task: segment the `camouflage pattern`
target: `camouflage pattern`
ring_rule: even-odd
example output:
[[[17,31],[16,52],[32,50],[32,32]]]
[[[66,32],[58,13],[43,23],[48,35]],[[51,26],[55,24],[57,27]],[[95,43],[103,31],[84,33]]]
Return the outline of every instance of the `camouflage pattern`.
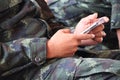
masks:
[[[114,49],[118,48],[118,42],[116,34],[114,31],[110,31],[112,30],[116,30],[116,29],[120,28],[120,13],[119,15],[120,11],[120,0],[48,0],[48,4],[51,10],[55,16],[57,21],[58,21],[62,23],[67,26],[72,27],[70,26],[75,26],[78,22],[82,18],[89,15],[90,14],[97,12],[99,15],[99,17],[104,16],[108,16],[110,18],[110,22],[104,25],[106,26],[105,28],[105,32],[110,35],[107,35],[105,38],[103,44],[110,49]],[[115,40],[114,42],[112,41]],[[110,43],[112,44],[109,44]]]
[[[0,0],[0,5],[1,3],[0,8],[0,12],[1,12],[16,5],[22,2],[22,0],[3,0],[5,1]],[[4,5],[3,6],[3,4],[4,4]]]
[[[106,80],[108,77],[109,79],[107,80],[112,80],[113,78],[112,78],[113,76],[110,76],[110,74],[117,75],[117,77],[114,76],[114,78],[116,78],[115,80],[119,80],[120,78],[119,74],[118,67],[120,67],[119,61],[117,62],[112,60],[106,59],[108,60],[104,59],[94,58],[95,59],[91,58],[76,58],[70,57],[68,58],[64,58],[57,61],[53,63],[55,65],[51,65],[51,62],[49,65],[45,66],[41,69],[38,72],[39,75],[35,75],[35,80],[62,80],[98,80],[96,79]],[[101,74],[106,74],[106,78],[101,76],[103,75]],[[38,79],[39,77],[43,79]],[[119,66],[114,65],[116,64]],[[107,67],[110,66],[112,67]],[[112,68],[113,67],[115,68]]]
[[[2,17],[0,21],[0,72],[0,80],[100,80],[107,80],[105,79],[114,80],[120,80],[120,63],[119,59],[120,52],[119,50],[105,51],[90,51],[84,50],[84,54],[90,53],[89,54],[91,55],[83,57],[79,55],[82,53],[81,50],[72,57],[62,58],[47,60],[46,57],[47,50],[46,48],[46,44],[49,37],[50,39],[49,31],[51,30],[48,24],[41,18],[42,17],[37,15],[37,10],[42,10],[37,7],[31,2],[27,1],[24,3],[18,4],[14,6],[8,10],[9,14],[6,15],[1,13]],[[13,13],[17,13],[12,15],[12,10],[16,10]],[[107,52],[107,55],[103,57],[102,55],[105,55]],[[106,59],[106,58],[110,58],[111,59]]]
[[[119,25],[119,23],[120,19],[119,21],[120,17],[119,15],[120,11],[120,1],[118,0],[63,0],[65,1],[61,0],[48,0],[48,4],[50,8],[54,14],[57,19],[62,22],[69,26],[72,26],[70,25],[75,24],[77,19],[79,19],[79,20],[85,16],[92,13],[98,12],[100,16],[101,16],[105,15],[109,17],[111,16],[112,28],[119,28],[120,23]],[[113,24],[114,21],[114,26]],[[112,10],[112,14],[111,12]]]

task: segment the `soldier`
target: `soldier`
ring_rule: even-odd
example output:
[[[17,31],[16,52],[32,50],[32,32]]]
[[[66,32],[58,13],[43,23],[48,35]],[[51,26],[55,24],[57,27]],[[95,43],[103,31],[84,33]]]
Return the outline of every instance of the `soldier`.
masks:
[[[106,80],[104,79],[115,80],[120,79],[120,61],[118,60],[106,59],[98,58],[82,58],[82,55],[81,57],[76,55],[76,52],[78,48],[78,45],[82,46],[83,45],[81,41],[81,40],[88,41],[86,40],[90,40],[94,43],[89,43],[92,44],[96,44],[100,43],[105,35],[104,30],[103,32],[104,26],[102,25],[99,26],[93,30],[92,29],[92,33],[86,34],[72,34],[69,29],[63,29],[59,30],[52,36],[49,35],[49,31],[52,30],[46,22],[47,21],[49,21],[47,17],[45,17],[45,13],[47,14],[44,10],[42,5],[39,5],[46,3],[42,0],[30,0],[32,1],[27,0],[23,1],[24,0],[3,0],[1,1],[0,2],[0,18],[0,43],[0,80],[68,80],[79,80],[88,79],[92,80],[101,79]],[[94,14],[82,19],[80,23],[79,21],[78,27],[82,24],[85,28],[92,23],[98,19],[96,14]],[[119,52],[118,50],[116,59],[119,57]],[[106,58],[109,57],[107,54]]]
[[[104,15],[109,17],[111,20],[111,22],[106,25],[105,32],[110,35],[107,35],[103,42],[103,44],[109,48],[110,49],[114,49],[119,48],[118,46],[118,42],[120,46],[120,32],[119,28],[120,22],[120,17],[119,12],[120,14],[120,8],[119,3],[120,5],[120,0],[63,0],[65,1],[61,0],[46,0],[46,1],[48,4],[51,10],[55,16],[57,20],[58,21],[63,23],[68,26],[72,26],[76,25],[77,22],[82,18],[92,13],[96,13],[95,12],[99,13],[99,16],[104,16]],[[109,25],[110,26],[111,25],[111,26],[111,31]],[[117,36],[116,34],[117,32]],[[118,41],[117,39],[118,37]],[[112,29],[113,31],[112,30],[111,32]]]

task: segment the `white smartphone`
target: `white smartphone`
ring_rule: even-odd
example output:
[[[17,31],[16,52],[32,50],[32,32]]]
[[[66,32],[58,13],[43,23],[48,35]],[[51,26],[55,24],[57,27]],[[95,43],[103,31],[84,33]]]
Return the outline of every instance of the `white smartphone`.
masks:
[[[94,23],[89,27],[80,33],[83,34],[88,33],[95,28],[100,25],[106,22],[103,17],[101,18],[99,18],[98,21],[97,21]]]

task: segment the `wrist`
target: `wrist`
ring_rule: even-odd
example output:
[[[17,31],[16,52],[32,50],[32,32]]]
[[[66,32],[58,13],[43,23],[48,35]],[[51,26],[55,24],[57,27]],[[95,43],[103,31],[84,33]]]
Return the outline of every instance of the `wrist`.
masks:
[[[54,51],[53,46],[54,46],[52,42],[51,43],[49,39],[47,42],[47,57],[48,59],[53,58],[54,58],[55,54],[54,56]]]

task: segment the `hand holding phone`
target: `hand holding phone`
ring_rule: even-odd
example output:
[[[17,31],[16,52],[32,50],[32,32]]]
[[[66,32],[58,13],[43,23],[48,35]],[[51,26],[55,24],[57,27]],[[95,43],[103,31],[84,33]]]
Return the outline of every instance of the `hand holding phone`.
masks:
[[[104,17],[100,18],[99,17],[98,21],[95,22],[89,27],[80,33],[83,34],[88,33],[95,28],[100,25],[106,22],[106,19],[105,21]]]
[[[109,21],[109,19],[105,17],[102,17],[100,18],[89,27],[80,33],[83,34],[88,33],[95,28],[100,25],[105,23]],[[74,33],[74,29],[71,29],[71,32]]]

